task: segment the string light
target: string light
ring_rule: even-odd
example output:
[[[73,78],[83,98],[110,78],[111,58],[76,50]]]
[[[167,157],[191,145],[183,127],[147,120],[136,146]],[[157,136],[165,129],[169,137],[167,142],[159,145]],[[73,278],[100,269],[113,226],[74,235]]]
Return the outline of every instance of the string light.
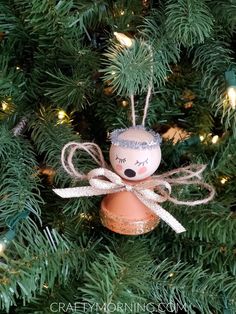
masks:
[[[230,103],[233,109],[235,109],[236,107],[236,87],[229,87],[227,91]]]
[[[194,102],[190,101],[186,103],[185,102],[184,107],[185,109],[189,109],[193,107],[193,103]]]
[[[132,39],[124,34],[123,33],[115,32],[114,33],[114,34],[116,38],[123,46],[130,47],[133,45],[133,39]]]
[[[0,242],[0,256],[3,252],[4,253],[6,246],[6,244],[4,242]]]
[[[62,120],[67,116],[65,111],[61,110],[59,110],[58,115],[58,119],[61,120]]]
[[[5,111],[9,108],[9,104],[5,101],[2,101],[1,103],[2,107],[2,110]]]
[[[222,177],[220,181],[223,186],[228,180],[228,178],[226,177]]]
[[[7,257],[4,253],[5,250],[8,245],[14,238],[16,234],[16,230],[15,232],[16,227],[20,220],[25,219],[28,217],[29,213],[28,209],[24,211],[19,213],[8,221],[6,221],[6,223],[9,229],[8,230],[4,235],[1,235],[0,240],[0,256],[5,257],[3,258],[7,259]]]
[[[212,138],[212,143],[215,144],[219,141],[219,136],[218,135],[214,135]]]
[[[121,104],[123,108],[124,107],[127,107],[129,103],[127,100],[122,100]]]
[[[225,79],[228,87],[227,90],[228,99],[233,110],[234,109],[236,108],[236,72],[235,70],[225,71]]]
[[[16,66],[16,70],[20,70],[21,68],[18,66]]]
[[[92,215],[91,215],[87,213],[80,213],[80,215],[79,215],[82,220],[92,221],[90,220],[92,220]]]
[[[15,235],[15,230],[13,229],[9,229],[2,237],[1,235],[0,242],[0,256],[4,257],[5,256],[4,252],[8,244],[14,239]],[[18,219],[19,221],[18,216],[13,223],[12,225],[15,226],[18,221]]]
[[[104,94],[107,95],[112,95],[113,93],[113,87],[109,86],[107,87],[105,87],[104,90]]]
[[[57,113],[58,120],[58,124],[69,123],[71,122],[70,118],[64,110],[60,109]]]
[[[123,9],[120,13],[120,15],[124,15],[125,13],[125,11]]]
[[[201,142],[203,142],[205,138],[205,136],[201,135],[200,134],[199,138]]]

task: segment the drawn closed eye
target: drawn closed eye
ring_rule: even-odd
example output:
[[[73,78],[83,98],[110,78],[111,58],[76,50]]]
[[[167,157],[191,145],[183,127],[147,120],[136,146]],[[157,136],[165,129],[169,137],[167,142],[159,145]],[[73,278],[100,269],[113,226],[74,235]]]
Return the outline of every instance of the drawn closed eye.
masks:
[[[140,162],[137,160],[135,164],[135,165],[142,166],[143,166],[148,163],[148,158],[144,161]]]
[[[116,161],[117,159],[119,163],[125,163],[126,162],[126,158],[119,158],[117,155],[116,157]]]

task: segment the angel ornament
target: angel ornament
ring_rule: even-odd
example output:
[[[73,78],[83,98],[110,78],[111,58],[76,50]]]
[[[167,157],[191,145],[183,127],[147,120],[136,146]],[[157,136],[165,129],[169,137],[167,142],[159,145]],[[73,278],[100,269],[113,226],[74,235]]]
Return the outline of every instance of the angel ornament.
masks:
[[[144,234],[154,229],[158,224],[161,219],[171,227],[177,234],[186,231],[184,227],[167,211],[160,205],[166,201],[171,202],[175,204],[193,206],[209,202],[214,196],[214,188],[208,184],[202,181],[202,173],[207,165],[194,164],[157,175],[153,175],[159,166],[161,161],[161,138],[159,134],[145,128],[145,122],[151,91],[149,90],[147,94],[142,125],[136,125],[135,119],[134,98],[131,96],[132,126],[125,129],[118,129],[112,132],[110,137],[111,141],[111,145],[109,155],[112,168],[108,168],[105,161],[100,147],[94,143],[83,143],[71,142],[65,145],[62,151],[61,158],[63,167],[68,174],[80,180],[87,180],[89,185],[71,188],[55,189],[53,191],[60,196],[64,198],[81,197],[88,197],[98,195],[105,195],[101,203],[100,216],[102,224],[109,229],[117,233],[127,235],[137,235]],[[196,185],[205,189],[209,192],[207,197],[203,199],[190,201],[181,201],[171,195],[172,187],[176,185]],[[86,174],[79,172],[73,164],[73,156],[76,150],[84,150],[95,160],[99,167],[90,171]]]

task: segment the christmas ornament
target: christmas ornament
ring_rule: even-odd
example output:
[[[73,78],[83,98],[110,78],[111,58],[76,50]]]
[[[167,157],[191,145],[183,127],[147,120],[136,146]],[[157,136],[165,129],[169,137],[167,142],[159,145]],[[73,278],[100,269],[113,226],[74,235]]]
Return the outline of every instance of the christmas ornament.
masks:
[[[168,212],[159,204],[168,201],[178,205],[184,205],[193,206],[206,203],[212,199],[214,195],[214,188],[201,180],[202,173],[206,167],[205,165],[192,165],[185,167],[176,169],[160,175],[153,175],[156,170],[159,166],[161,159],[161,151],[160,147],[161,141],[159,134],[145,128],[145,121],[149,104],[149,100],[151,93],[151,87],[149,87],[148,93],[146,99],[142,124],[136,126],[134,104],[134,96],[131,96],[131,100],[132,118],[133,126],[126,129],[119,129],[112,132],[111,135],[110,160],[113,171],[107,166],[100,148],[94,143],[83,143],[71,142],[65,145],[62,151],[61,158],[63,167],[71,176],[81,180],[88,180],[89,185],[74,188],[54,189],[55,193],[64,198],[79,197],[86,197],[98,195],[106,195],[103,199],[101,204],[100,215],[103,225],[109,229],[120,234],[135,235],[143,234],[152,230],[156,227],[161,219],[165,221],[176,233],[184,232],[185,228]],[[201,187],[209,191],[208,196],[203,199],[192,201],[181,201],[171,195],[172,187],[181,185],[193,185]],[[77,150],[82,150],[88,153],[100,167],[92,170],[88,174],[81,173],[76,169],[73,163],[73,156]]]

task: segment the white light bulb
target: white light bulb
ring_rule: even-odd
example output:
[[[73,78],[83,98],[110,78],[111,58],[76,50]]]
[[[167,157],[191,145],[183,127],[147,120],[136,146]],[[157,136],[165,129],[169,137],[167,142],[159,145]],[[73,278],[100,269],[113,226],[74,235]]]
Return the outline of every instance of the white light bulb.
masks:
[[[131,47],[133,44],[133,40],[124,34],[122,33],[114,32],[114,34],[119,42],[124,46],[129,47]]]
[[[202,135],[199,136],[201,142],[203,142],[205,137]]]
[[[1,106],[2,104],[2,110],[4,111],[8,109],[8,103],[6,101],[2,101]]]
[[[1,242],[0,243],[0,254],[3,253],[6,247],[5,243]]]
[[[230,102],[233,109],[235,109],[236,107],[236,87],[229,87],[227,91],[229,99]]]
[[[228,181],[228,178],[224,177],[220,180],[221,184],[225,185],[224,184]]]
[[[218,142],[219,138],[219,136],[218,135],[214,135],[212,138],[212,143],[215,144]]]
[[[61,110],[58,112],[58,119],[63,120],[66,116],[66,115],[65,111]]]

